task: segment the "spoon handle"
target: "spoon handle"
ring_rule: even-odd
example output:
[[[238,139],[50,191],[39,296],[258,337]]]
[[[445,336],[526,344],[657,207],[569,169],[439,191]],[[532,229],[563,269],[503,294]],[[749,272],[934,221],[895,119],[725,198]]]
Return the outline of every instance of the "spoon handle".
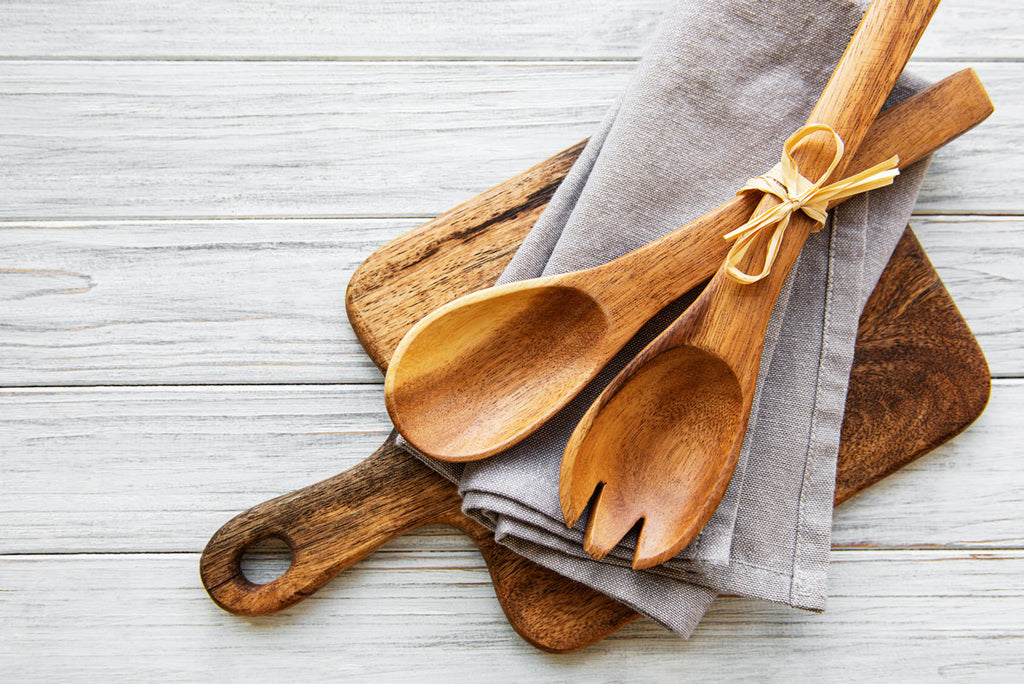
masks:
[[[991,113],[992,104],[974,69],[967,68],[951,75],[878,115],[847,167],[848,174],[857,173],[883,161],[893,154],[898,154],[900,169],[905,168],[967,131]],[[712,277],[725,258],[730,245],[722,238],[723,226],[737,226],[747,220],[758,206],[759,199],[754,192],[731,197],[721,205],[668,234],[613,261],[595,268],[609,281],[621,280],[623,273],[634,273],[648,284],[641,294],[652,302],[645,309],[657,311]],[[842,201],[832,201],[830,210]],[[664,255],[681,255],[678,259]]]

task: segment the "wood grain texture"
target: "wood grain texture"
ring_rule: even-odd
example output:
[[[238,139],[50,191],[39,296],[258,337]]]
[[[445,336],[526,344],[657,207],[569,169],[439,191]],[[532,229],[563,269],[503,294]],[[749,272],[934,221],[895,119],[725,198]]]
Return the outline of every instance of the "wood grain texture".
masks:
[[[56,4],[40,0],[7,0],[0,21],[5,37],[4,55],[21,57],[178,58],[393,58],[422,57],[464,58],[577,59],[635,58],[648,43],[667,4],[664,0],[637,0],[627,3],[610,3],[599,0],[513,0],[448,0],[423,3],[416,0],[383,0],[373,5],[351,0],[324,3],[316,0],[275,0],[268,2],[213,0],[183,0],[172,7],[154,0],[75,0]],[[944,0],[915,56],[922,58],[981,60],[1024,56],[1024,41],[1015,28],[1024,22],[1021,7],[998,0]]]
[[[380,374],[366,358],[344,317],[343,291],[349,277],[361,260],[384,240],[416,226],[416,220],[311,220],[259,221],[28,222],[0,224],[0,349],[0,385],[268,383],[336,382],[380,382]]]
[[[1024,250],[1017,247],[1016,238],[1021,235],[1021,226],[1009,217],[982,218],[984,228],[977,217],[947,217],[921,217],[913,222],[922,243],[975,334],[984,330],[980,337],[994,376],[1019,377],[1024,366],[1024,348],[1014,339],[1024,320],[1024,306],[1015,302],[1014,292],[1022,292],[1020,269],[1016,266],[1024,262]],[[978,249],[956,248],[955,243],[966,243],[974,241]]]
[[[1008,512],[1020,508],[1019,485],[1015,483],[1019,468],[1010,463],[1019,451],[1014,435],[1020,430],[1014,419],[1024,398],[1016,398],[1020,380],[993,381],[992,396],[984,413],[966,432],[859,493],[837,508],[833,520],[833,545],[842,548],[900,548],[930,546],[949,548],[1019,547],[1024,540],[1024,523],[1018,514]],[[972,500],[976,509],[979,499],[986,503],[974,518],[969,510]],[[897,400],[904,400],[911,395],[904,388],[893,395]],[[878,444],[881,458],[885,456],[886,445],[884,437]],[[979,492],[978,496],[963,496],[966,491]],[[844,436],[855,440],[848,431]],[[911,376],[908,383],[917,381]]]
[[[443,479],[426,480],[427,468],[397,447],[394,433],[367,460],[349,471],[298,491],[271,500],[232,519],[218,530],[204,549],[200,565],[201,579],[212,599],[224,609],[245,616],[263,615],[289,606],[313,593],[329,580],[389,540],[424,524],[451,523],[450,511],[459,511],[460,501],[457,490],[444,486]],[[285,542],[291,553],[290,565],[282,576],[264,584],[254,584],[244,573],[240,563],[244,550],[273,537]],[[380,523],[375,526],[352,524],[353,513],[372,516]],[[477,532],[467,519],[466,533]]]
[[[0,91],[19,95],[0,99],[0,151],[6,163],[0,168],[1,218],[28,219],[270,217],[432,217],[589,135],[636,66],[630,63],[604,62],[569,63],[412,62],[388,63],[296,62],[0,61]],[[920,213],[1024,213],[1024,196],[1004,190],[1024,182],[1015,151],[1024,145],[1018,122],[1024,118],[1024,65],[1012,62],[977,64],[977,70],[996,104],[996,113],[979,132],[954,143],[940,154],[927,178],[916,209]],[[958,69],[947,63],[921,63],[913,68],[934,81]]]
[[[440,522],[438,510],[449,508],[448,524],[463,520],[472,537],[488,534],[460,515],[453,486],[446,496],[440,478],[392,449],[387,442],[367,462],[352,471],[253,508],[229,521],[211,538],[203,555],[202,570],[204,584],[216,602],[227,610],[247,615],[266,614],[294,604],[382,543],[416,526]],[[467,235],[481,236],[494,232],[495,240],[518,239],[517,232],[495,228],[519,223],[549,191],[551,178],[560,178],[571,151],[539,165],[387,246],[368,260],[351,283],[346,305],[369,349],[381,349],[377,334],[387,335],[396,324],[394,313],[438,304],[420,297],[404,298],[409,286],[396,287],[388,278],[412,269],[423,283],[447,283],[451,298],[473,285],[472,276],[464,284],[449,276],[489,262],[471,258],[453,261],[436,237],[454,235],[455,245]],[[632,612],[572,582],[565,581],[497,547],[483,549],[491,567],[500,601],[514,627],[529,641],[546,650],[562,652],[584,647],[634,618]],[[264,585],[255,585],[246,578],[239,562],[245,548],[273,534],[289,542],[294,562],[280,578]],[[963,345],[983,374],[968,374],[967,387],[975,387],[975,401],[953,406],[957,431],[977,416],[988,397],[987,368],[966,326],[962,326]],[[391,501],[379,482],[360,503],[349,493],[366,490],[364,472],[372,472],[383,483],[389,462],[396,475]],[[896,261],[883,277],[897,280],[931,268],[926,261]],[[919,244],[904,241],[903,252],[920,254]],[[532,587],[565,584],[550,592],[532,591]],[[943,441],[941,431],[928,434],[937,442]],[[982,117],[988,113],[988,101],[983,98]],[[942,312],[959,321],[956,310]],[[865,326],[872,326],[872,315],[865,315]],[[904,263],[910,263],[907,275],[900,272]],[[871,454],[871,441],[860,444]],[[515,587],[531,587],[526,594]],[[575,593],[583,598],[563,599]],[[363,307],[367,301],[378,306]]]
[[[364,261],[348,285],[345,302],[348,318],[365,351],[382,370],[386,370],[399,341],[424,315],[439,308],[453,299],[452,293],[465,294],[493,286],[584,147],[580,142],[446,212],[412,231],[396,238],[376,251],[372,260]],[[395,307],[395,297],[398,292],[406,306]],[[380,326],[381,318],[387,318],[388,326]]]
[[[563,653],[586,647],[639,617],[635,612],[595,591],[522,558],[497,544],[490,531],[461,514],[461,500],[455,487],[396,445],[394,431],[380,448],[365,461],[349,471],[255,507],[224,524],[209,541],[201,557],[200,570],[204,587],[219,606],[233,613],[250,616],[265,615],[286,608],[314,593],[331,579],[390,540],[421,526],[443,523],[467,533],[483,554],[499,601],[513,628],[528,642],[545,651]],[[267,583],[255,585],[246,575],[240,563],[244,550],[270,537],[285,541],[290,551],[290,564],[281,576]]]
[[[277,682],[294,678],[385,682],[473,680],[560,683],[572,678],[629,682],[676,680],[684,669],[688,677],[711,682],[821,680],[836,681],[1016,681],[1022,672],[1020,607],[1024,602],[1024,555],[1021,551],[973,552],[947,550],[835,552],[829,611],[819,616],[759,602],[728,598],[717,601],[690,642],[683,642],[652,623],[640,620],[592,649],[555,659],[532,649],[513,634],[496,609],[486,571],[475,552],[434,553],[419,551],[374,557],[294,611],[260,621],[234,618],[217,609],[195,583],[196,554],[150,555],[21,556],[0,558],[0,609],[13,628],[0,643],[7,678],[74,682],[158,680],[171,681]],[[47,591],[40,591],[40,577],[47,580]]]
[[[836,480],[835,502],[839,503],[960,433],[984,409],[989,397],[989,371],[982,351],[914,236],[908,229],[887,266],[889,278],[883,277],[872,294],[861,317],[841,436],[840,462]]]

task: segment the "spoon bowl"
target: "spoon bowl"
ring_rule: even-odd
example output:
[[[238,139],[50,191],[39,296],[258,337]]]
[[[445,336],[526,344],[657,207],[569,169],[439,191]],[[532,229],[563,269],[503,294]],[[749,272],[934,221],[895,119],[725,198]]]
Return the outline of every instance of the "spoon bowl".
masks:
[[[560,408],[558,397],[575,395],[604,364],[603,355],[591,353],[607,346],[610,326],[607,312],[585,290],[556,284],[527,286],[509,285],[462,299],[456,307],[442,307],[416,325],[396,350],[386,381],[386,407],[400,433],[418,450],[446,460],[457,461],[481,459],[516,443],[529,433],[524,427],[540,416],[544,421]],[[514,378],[497,393],[494,382],[501,378]],[[439,425],[459,426],[455,429],[438,430]]]

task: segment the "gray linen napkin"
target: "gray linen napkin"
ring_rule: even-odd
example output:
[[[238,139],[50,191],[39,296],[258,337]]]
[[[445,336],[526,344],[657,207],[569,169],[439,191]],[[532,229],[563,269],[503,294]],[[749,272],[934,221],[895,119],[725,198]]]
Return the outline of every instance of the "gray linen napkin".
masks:
[[[683,310],[696,293],[669,307],[641,331],[581,395],[530,438],[506,452],[464,467],[420,458],[459,485],[465,511],[495,531],[497,539],[520,554],[616,598],[686,637],[691,633],[718,592],[729,592],[820,611],[825,605],[836,456],[859,315],[909,217],[927,164],[906,169],[893,186],[854,198],[835,210],[827,227],[811,237],[773,313],[764,350],[757,394],[740,461],[724,501],[696,541],[669,563],[639,573],[628,568],[634,538],[597,563],[581,547],[585,518],[572,529],[564,527],[557,496],[559,467],[564,446],[583,412],[624,364]],[[783,139],[804,123],[862,15],[864,3],[834,0],[812,4],[790,0],[684,0],[672,8],[624,94],[609,113],[499,281],[507,282],[589,267],[613,259],[663,235],[728,199],[746,180],[777,163]],[[905,77],[890,97],[890,106],[921,88],[922,84]]]

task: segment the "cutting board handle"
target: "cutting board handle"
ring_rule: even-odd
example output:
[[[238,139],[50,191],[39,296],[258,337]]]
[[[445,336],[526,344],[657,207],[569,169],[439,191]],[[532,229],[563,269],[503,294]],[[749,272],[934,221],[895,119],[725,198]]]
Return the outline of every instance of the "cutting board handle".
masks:
[[[372,456],[348,471],[308,487],[255,506],[227,522],[211,538],[201,556],[200,571],[204,587],[216,604],[228,612],[250,616],[270,614],[292,605],[320,588],[328,581],[393,538],[426,524],[449,522],[461,505],[456,491],[442,479],[421,477],[427,468],[397,447],[394,433]],[[285,541],[291,552],[291,564],[280,577],[264,585],[250,581],[242,572],[241,561],[246,550],[262,541],[275,537]]]
[[[393,538],[426,524],[442,523],[461,529],[473,540],[486,560],[498,599],[512,627],[528,642],[549,653],[579,650],[637,618],[637,613],[592,589],[528,561],[496,543],[491,532],[462,514],[457,488],[396,445],[394,431],[382,446],[363,463],[337,476],[257,506],[235,517],[214,533],[202,555],[200,565],[202,581],[211,598],[223,609],[239,615],[256,616],[277,612],[309,596],[328,581]],[[270,583],[259,585],[246,578],[239,564],[247,548],[274,536],[286,541],[293,559],[285,573]]]

